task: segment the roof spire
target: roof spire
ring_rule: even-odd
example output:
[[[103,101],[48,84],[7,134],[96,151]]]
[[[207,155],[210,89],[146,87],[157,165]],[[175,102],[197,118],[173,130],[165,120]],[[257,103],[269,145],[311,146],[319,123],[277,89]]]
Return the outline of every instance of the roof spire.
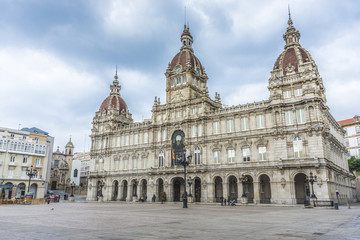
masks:
[[[117,72],[117,66],[116,64],[116,69],[113,83],[111,86],[110,84],[111,94],[114,94],[119,95],[120,94],[121,86],[119,84]]]
[[[293,25],[293,23],[291,17],[290,7],[288,4],[288,15],[289,15],[287,31],[286,32],[283,36],[284,39],[286,43],[285,48],[286,48],[293,45],[299,44],[300,34],[298,30],[297,31]]]

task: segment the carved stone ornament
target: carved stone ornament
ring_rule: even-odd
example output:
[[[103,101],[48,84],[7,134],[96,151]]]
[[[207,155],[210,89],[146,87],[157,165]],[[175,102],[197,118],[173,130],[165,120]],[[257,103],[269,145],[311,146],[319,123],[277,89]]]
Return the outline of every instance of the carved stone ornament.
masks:
[[[289,64],[285,69],[286,72],[290,74],[295,72],[295,66],[293,66],[290,62]]]
[[[281,185],[284,189],[286,185],[286,181],[283,177],[281,180]]]

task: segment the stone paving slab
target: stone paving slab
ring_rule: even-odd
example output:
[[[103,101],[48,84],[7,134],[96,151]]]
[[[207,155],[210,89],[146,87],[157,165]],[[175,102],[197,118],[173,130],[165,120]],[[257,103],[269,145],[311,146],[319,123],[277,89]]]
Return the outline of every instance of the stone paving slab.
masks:
[[[267,205],[224,207],[218,205],[190,204],[188,209],[183,209],[181,204],[165,203],[167,204],[137,203],[132,204],[117,202],[112,203],[80,202],[71,203],[63,201],[59,203],[26,206],[20,205],[14,205],[0,206],[0,239],[49,239],[53,240],[60,239],[206,239],[316,239],[324,240],[334,239],[360,239],[360,205],[355,205],[350,209],[344,206],[340,206],[340,210],[328,209],[306,209],[301,206],[279,206]]]

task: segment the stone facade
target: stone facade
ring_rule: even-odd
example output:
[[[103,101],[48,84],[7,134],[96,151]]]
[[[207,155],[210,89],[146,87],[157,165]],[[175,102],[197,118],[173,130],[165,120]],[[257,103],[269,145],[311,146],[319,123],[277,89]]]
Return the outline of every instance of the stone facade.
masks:
[[[51,171],[50,188],[53,190],[66,190],[66,186],[70,186],[71,182],[71,176],[72,162],[74,154],[74,146],[70,138],[68,143],[66,144],[65,149],[65,153],[60,151],[58,146],[56,153],[54,151],[51,166]]]
[[[299,43],[300,34],[294,27],[289,17],[287,32],[284,34],[285,48],[276,61],[269,80],[268,88],[270,92],[269,100],[226,107],[222,106],[220,95],[216,93],[214,99],[209,97],[207,85],[208,77],[202,64],[195,55],[192,47],[193,39],[186,25],[181,36],[182,47],[169,64],[166,70],[166,103],[162,105],[156,96],[152,111],[152,119],[135,124],[125,102],[121,97],[117,73],[110,89],[110,96],[105,99],[93,120],[90,171],[89,175],[87,200],[95,200],[102,195],[105,201],[115,200],[132,201],[146,195],[150,199],[155,193],[158,201],[162,192],[165,192],[167,201],[181,201],[184,191],[184,168],[176,164],[172,150],[171,140],[174,132],[180,129],[185,135],[184,144],[187,156],[192,155],[192,161],[187,168],[187,174],[192,180],[190,192],[195,202],[220,202],[223,198],[240,201],[241,195],[245,194],[249,202],[262,203],[297,204],[309,199],[311,186],[304,180],[312,173],[318,177],[313,187],[318,200],[332,200],[336,199],[335,190],[340,190],[342,202],[346,199],[355,199],[354,176],[349,172],[345,156],[344,133],[342,129],[329,112],[326,102],[325,91],[317,66],[311,56]],[[247,182],[241,182],[239,178],[245,178]]]
[[[46,193],[50,177],[50,170],[53,148],[54,138],[48,135],[48,133],[36,128],[24,128],[21,130],[10,129],[0,127],[0,188],[1,198],[19,198],[24,195],[28,190],[34,194],[34,198],[43,198]],[[32,177],[30,182],[26,171],[32,168],[37,171],[36,175]]]
[[[358,159],[360,156],[360,116],[356,115],[354,117],[349,119],[338,121],[338,123],[342,126],[345,131],[345,145],[348,151],[348,156],[349,158],[353,156],[357,157]]]

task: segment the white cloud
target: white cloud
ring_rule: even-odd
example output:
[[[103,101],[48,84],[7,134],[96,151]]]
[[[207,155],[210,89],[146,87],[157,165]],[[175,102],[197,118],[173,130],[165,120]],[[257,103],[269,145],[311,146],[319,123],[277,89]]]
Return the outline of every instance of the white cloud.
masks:
[[[71,134],[74,136],[81,133],[79,142],[84,143],[83,135],[84,131],[90,133],[90,126],[92,115],[81,108],[89,108],[88,104],[92,102],[91,97],[99,94],[99,89],[104,88],[98,78],[88,73],[83,72],[70,66],[65,62],[50,53],[45,51],[27,48],[2,48],[0,51],[0,75],[1,83],[0,106],[1,126],[13,128],[17,129],[19,123],[23,127],[37,127],[50,133],[50,135],[55,137],[55,144],[62,146]]]
[[[110,1],[102,1],[94,5],[95,10],[100,15],[104,22],[104,26],[107,31],[112,34],[121,36],[130,37],[148,36],[160,30],[162,26],[166,26],[167,20],[163,17],[165,16],[159,12],[164,10],[160,8],[155,1],[139,0],[123,1],[114,0]]]

